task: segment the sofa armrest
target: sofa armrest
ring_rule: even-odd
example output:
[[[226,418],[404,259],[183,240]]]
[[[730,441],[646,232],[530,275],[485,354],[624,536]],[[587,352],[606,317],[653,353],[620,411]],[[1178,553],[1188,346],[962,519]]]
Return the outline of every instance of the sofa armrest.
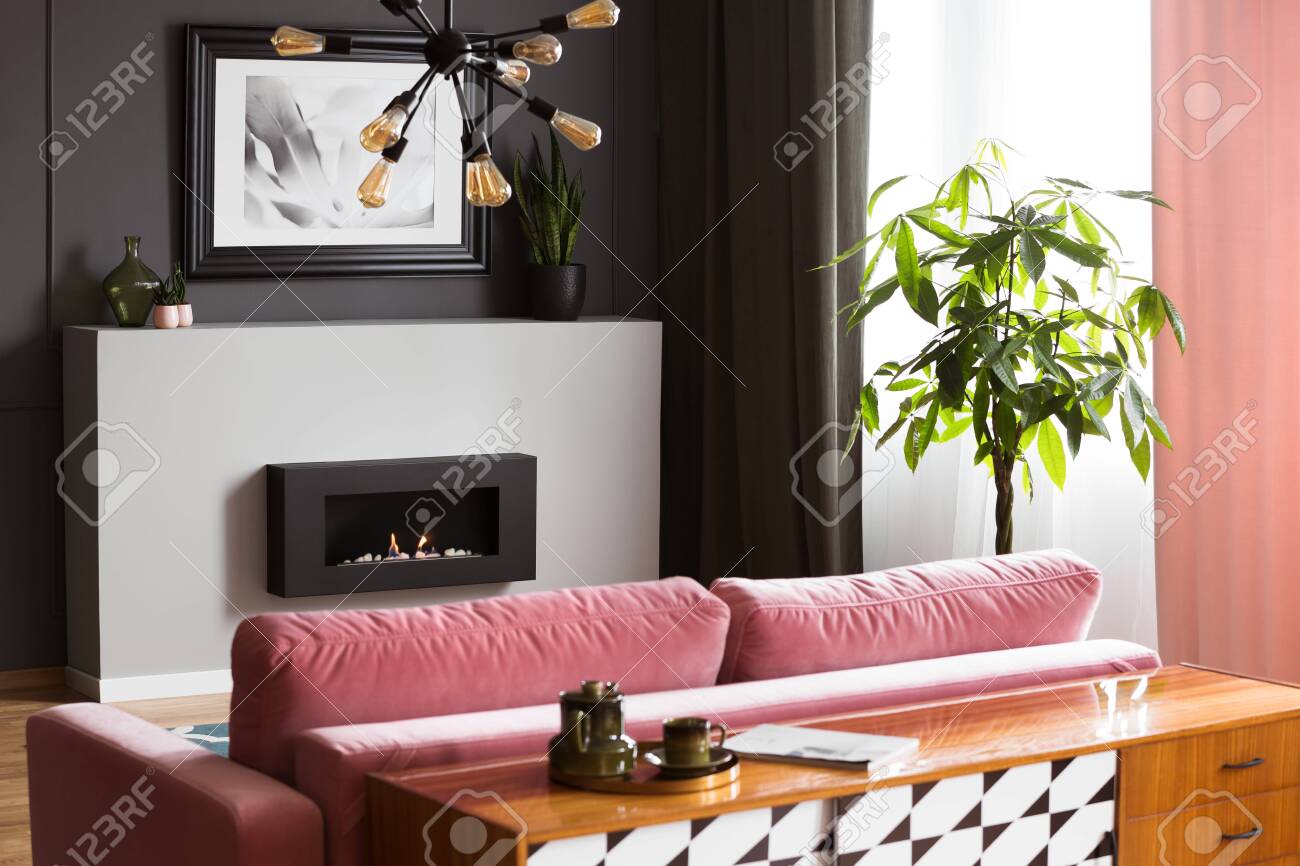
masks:
[[[311,800],[272,778],[203,749],[178,736],[113,707],[91,703],[59,706],[33,715],[26,723],[33,863],[45,865],[70,862],[95,863],[111,852],[111,862],[148,866],[320,866],[323,862],[323,830],[321,812]]]

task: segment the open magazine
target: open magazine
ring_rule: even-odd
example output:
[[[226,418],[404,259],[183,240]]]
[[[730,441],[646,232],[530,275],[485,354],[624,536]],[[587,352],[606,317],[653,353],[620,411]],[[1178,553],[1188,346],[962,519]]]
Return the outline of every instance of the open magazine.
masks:
[[[868,771],[874,766],[888,764],[911,756],[919,749],[919,741],[914,738],[874,735],[782,725],[764,724],[727,739],[726,748],[742,757],[767,760],[830,766],[847,766]]]

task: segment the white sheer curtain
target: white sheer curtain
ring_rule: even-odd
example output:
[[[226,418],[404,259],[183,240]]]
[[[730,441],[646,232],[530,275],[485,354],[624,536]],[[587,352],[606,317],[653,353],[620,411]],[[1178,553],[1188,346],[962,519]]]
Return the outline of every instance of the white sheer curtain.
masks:
[[[874,0],[875,29],[887,46],[883,81],[872,91],[870,185],[901,174],[918,174],[938,182],[969,157],[976,139],[993,136],[1012,144],[1021,155],[1012,157],[1012,179],[1026,185],[1045,175],[1074,177],[1109,188],[1151,188],[1150,6],[1148,0],[1095,0],[1085,3],[1050,0]],[[1072,549],[1102,569],[1106,585],[1093,637],[1121,637],[1155,647],[1154,550],[1141,518],[1153,494],[1136,473],[1124,448],[1088,436],[1078,458],[1070,465],[1064,494],[1056,490],[1036,463],[1037,493],[1032,503],[1018,489],[1015,516],[1015,546],[1018,551],[1058,546]],[[964,438],[930,447],[915,475],[905,468],[896,441],[888,444],[894,458],[892,470],[877,472],[889,458],[866,456],[868,492],[864,498],[864,553],[868,569],[993,552],[993,487],[985,469],[972,466],[974,446]],[[865,373],[913,351],[933,331],[897,298],[870,318],[864,331]],[[1151,221],[1146,207],[1129,202],[1105,203],[1100,215],[1123,241],[1129,272],[1151,274]],[[891,202],[910,208],[934,186],[915,179],[896,187],[880,201],[872,228],[890,213]]]

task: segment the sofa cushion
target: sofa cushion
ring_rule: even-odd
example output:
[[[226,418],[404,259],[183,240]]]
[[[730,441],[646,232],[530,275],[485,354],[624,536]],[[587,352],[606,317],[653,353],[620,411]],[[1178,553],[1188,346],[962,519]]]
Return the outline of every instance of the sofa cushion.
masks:
[[[256,615],[239,626],[232,647],[233,680],[230,753],[232,758],[290,783],[293,776],[292,738],[301,731],[319,727],[463,713],[551,702],[559,691],[589,678],[618,679],[629,693],[713,685],[720,664],[728,622],[728,608],[691,579],[677,579],[535,593],[421,608]]]
[[[1122,641],[1102,640],[1009,650],[748,683],[630,695],[626,700],[626,724],[632,737],[649,738],[659,735],[661,719],[676,715],[702,715],[738,728],[771,721],[792,721],[937,699],[950,698],[1084,678],[1110,676],[1159,667],[1159,656],[1144,647]],[[327,863],[331,866],[361,866],[366,863],[366,774],[373,772],[442,765],[542,752],[561,724],[555,701],[536,706],[385,723],[324,728],[300,734],[295,743],[297,788],[318,803],[325,817]]]
[[[1101,576],[1093,566],[1066,550],[1051,551],[929,563],[854,576],[761,580],[726,578],[716,581],[709,590],[729,605],[732,616],[719,682],[741,682],[1035,645],[1061,643],[1085,639],[1101,594]]]

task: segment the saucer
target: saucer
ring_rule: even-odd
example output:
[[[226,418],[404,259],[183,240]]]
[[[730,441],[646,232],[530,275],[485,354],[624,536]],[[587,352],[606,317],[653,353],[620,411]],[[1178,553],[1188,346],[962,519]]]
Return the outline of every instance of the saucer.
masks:
[[[664,748],[655,748],[645,751],[641,756],[646,762],[659,769],[663,775],[681,778],[712,774],[724,768],[726,764],[734,759],[734,754],[727,749],[715,746],[710,748],[710,760],[706,763],[686,765],[676,765],[668,763]]]

